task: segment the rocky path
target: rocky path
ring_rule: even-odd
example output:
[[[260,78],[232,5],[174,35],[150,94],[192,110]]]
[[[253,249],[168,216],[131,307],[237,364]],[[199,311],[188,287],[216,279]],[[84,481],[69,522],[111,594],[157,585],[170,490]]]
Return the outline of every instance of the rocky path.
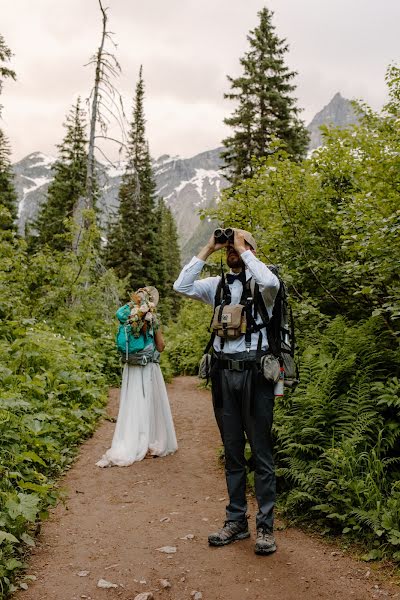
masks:
[[[374,598],[400,598],[400,588],[378,582],[367,565],[342,556],[331,547],[294,529],[277,532],[278,552],[268,558],[254,555],[254,505],[250,504],[252,538],[221,548],[208,548],[207,534],[223,522],[226,494],[223,473],[217,461],[218,434],[213,418],[209,392],[197,389],[197,378],[181,377],[168,386],[169,394],[177,431],[179,450],[174,456],[146,460],[127,468],[98,469],[94,464],[111,442],[114,424],[106,421],[99,428],[94,436],[82,446],[80,457],[61,483],[68,493],[66,504],[59,505],[43,528],[36,548],[31,559],[28,573],[37,577],[26,590],[13,595],[17,600],[132,600],[140,594],[139,599],[182,600],[241,600],[245,599],[274,600],[366,600]],[[118,391],[113,391],[109,408],[110,415],[117,415]],[[165,553],[158,549],[166,546],[177,548],[175,553]],[[100,579],[108,582],[109,588],[98,588]]]

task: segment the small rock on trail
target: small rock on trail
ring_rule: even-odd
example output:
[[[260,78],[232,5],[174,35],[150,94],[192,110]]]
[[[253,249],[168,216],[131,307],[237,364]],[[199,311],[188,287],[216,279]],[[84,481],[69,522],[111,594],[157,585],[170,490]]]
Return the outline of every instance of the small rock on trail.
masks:
[[[162,546],[164,547],[157,548],[157,550],[163,553],[172,554],[177,552],[177,548],[173,546]]]
[[[116,584],[103,579],[99,579],[99,580],[97,583],[97,587],[100,588],[107,589],[116,588],[119,586]]]
[[[135,596],[134,600],[153,600],[154,598],[153,594],[150,592],[143,592]]]

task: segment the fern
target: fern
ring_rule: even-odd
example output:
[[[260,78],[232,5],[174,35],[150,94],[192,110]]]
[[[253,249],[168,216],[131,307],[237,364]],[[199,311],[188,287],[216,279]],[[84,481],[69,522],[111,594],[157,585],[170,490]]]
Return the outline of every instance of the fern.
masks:
[[[400,500],[396,497],[400,475],[400,412],[397,405],[400,387],[399,380],[392,374],[400,372],[400,352],[394,347],[388,350],[388,337],[374,318],[358,326],[351,326],[341,316],[330,323],[321,337],[319,344],[305,349],[302,358],[301,383],[291,397],[280,400],[276,405],[274,431],[276,450],[277,475],[284,490],[281,499],[283,510],[292,517],[315,519],[315,513],[328,524],[329,529],[373,540],[375,535],[381,544],[385,530],[381,522],[392,523],[388,528],[385,542],[388,546],[397,540],[395,526]]]

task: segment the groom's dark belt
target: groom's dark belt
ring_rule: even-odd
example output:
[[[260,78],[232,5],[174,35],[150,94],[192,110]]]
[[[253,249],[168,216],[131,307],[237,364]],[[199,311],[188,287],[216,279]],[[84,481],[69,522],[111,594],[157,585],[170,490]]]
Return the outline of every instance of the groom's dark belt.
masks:
[[[241,371],[250,370],[254,368],[256,360],[240,360],[228,359],[224,360],[218,359],[217,362],[217,369],[227,369],[231,371]]]
[[[228,355],[228,356],[221,357],[216,354],[216,365],[215,365],[217,369],[226,369],[230,371],[240,371],[238,372],[254,369],[257,359],[257,355],[256,351],[238,353],[238,355],[233,357]],[[265,355],[265,352],[261,353]]]

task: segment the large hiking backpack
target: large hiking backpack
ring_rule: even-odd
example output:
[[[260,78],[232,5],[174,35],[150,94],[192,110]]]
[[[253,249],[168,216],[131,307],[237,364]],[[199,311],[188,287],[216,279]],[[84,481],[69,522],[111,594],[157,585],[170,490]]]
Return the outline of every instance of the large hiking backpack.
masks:
[[[268,265],[268,267],[278,278],[280,284],[278,292],[275,299],[271,319],[268,318],[268,314],[263,315],[266,311],[261,294],[258,289],[258,285],[251,279],[251,285],[255,287],[254,293],[258,293],[259,299],[260,313],[263,319],[267,318],[267,337],[270,351],[279,360],[280,364],[284,369],[284,386],[291,388],[296,387],[299,382],[299,373],[298,366],[295,356],[295,335],[293,314],[288,299],[288,294],[286,285],[280,276],[278,267],[274,265]]]
[[[152,334],[152,330],[147,329],[146,333],[142,332],[138,335],[134,335],[132,328],[129,322],[129,317],[131,309],[130,305],[126,304],[118,309],[116,315],[120,323],[116,337],[116,342],[117,348],[125,362],[130,362],[130,356],[142,351],[151,345],[154,349],[154,337]]]
[[[286,285],[280,276],[278,268],[274,265],[267,266],[278,278],[280,285],[274,304],[271,319],[269,316],[257,283],[252,278],[246,282],[244,272],[242,278],[243,290],[240,302],[243,305],[247,323],[247,331],[244,335],[246,340],[246,346],[250,347],[252,333],[260,332],[258,346],[258,354],[257,361],[260,362],[261,354],[262,328],[266,329],[269,351],[279,362],[280,367],[284,368],[284,386],[294,388],[299,382],[298,368],[295,359],[295,339],[293,315],[288,303],[288,297]],[[217,308],[230,303],[230,293],[229,288],[225,281],[225,276],[223,272],[217,288],[214,301],[214,315]],[[212,333],[210,340],[205,351],[207,354],[212,346],[216,333]],[[256,323],[257,314],[261,316],[262,324]],[[221,336],[221,349],[223,349],[224,340]]]

